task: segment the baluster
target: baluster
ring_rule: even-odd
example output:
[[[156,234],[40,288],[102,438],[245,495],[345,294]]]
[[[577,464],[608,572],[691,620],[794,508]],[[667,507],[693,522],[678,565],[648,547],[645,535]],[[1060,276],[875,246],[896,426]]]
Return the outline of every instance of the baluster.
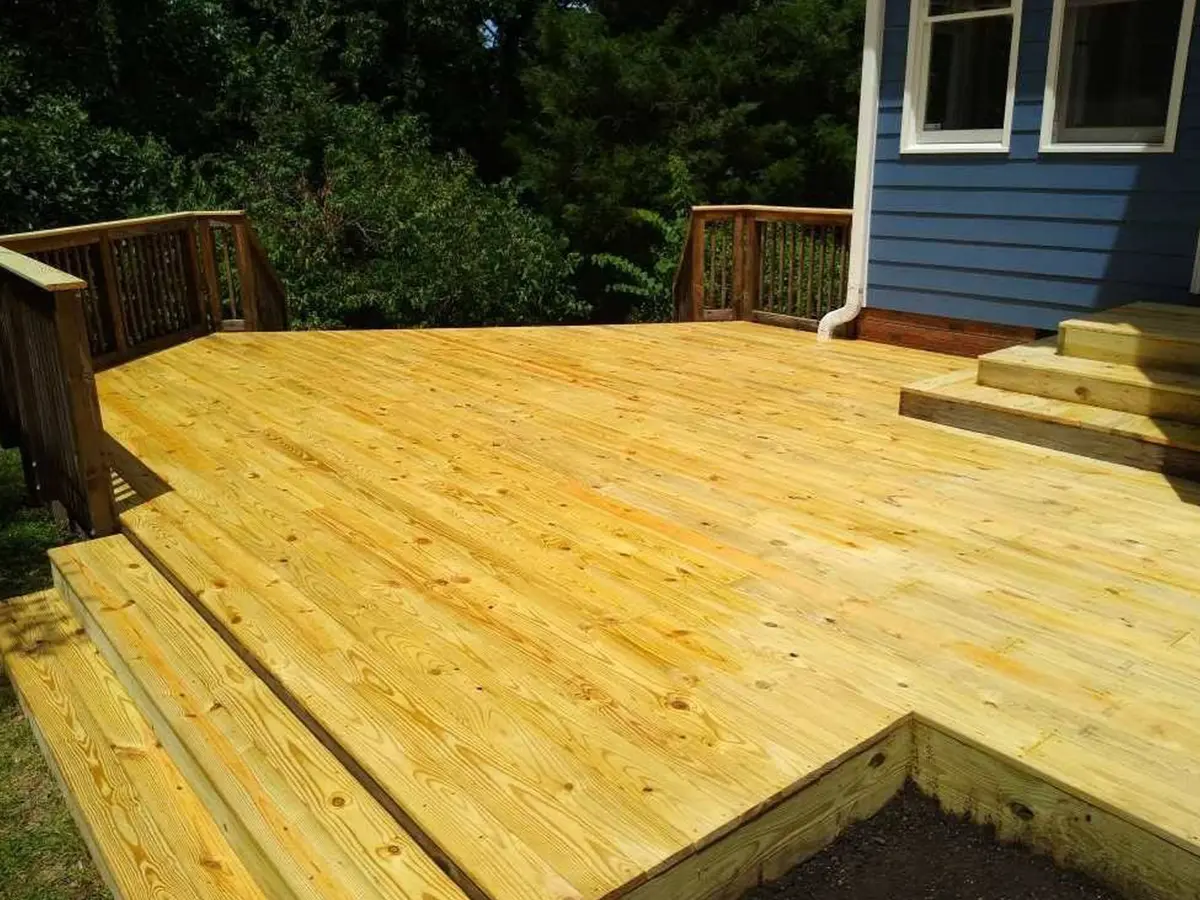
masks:
[[[243,301],[243,312],[246,330],[253,331],[259,329],[258,303],[255,265],[249,244],[246,225],[243,221],[233,225],[236,256]]]
[[[100,234],[99,250],[103,285],[103,295],[107,304],[112,323],[114,350],[119,353],[125,351],[129,345],[123,300],[119,283],[112,241],[106,231]]]
[[[201,260],[208,298],[208,307],[210,319],[210,329],[219,330],[223,319],[221,291],[219,285],[214,235],[210,221],[203,221],[198,224],[199,230]]]
[[[704,299],[705,239],[706,225],[704,216],[693,216],[692,246],[691,291],[691,321],[703,321]]]

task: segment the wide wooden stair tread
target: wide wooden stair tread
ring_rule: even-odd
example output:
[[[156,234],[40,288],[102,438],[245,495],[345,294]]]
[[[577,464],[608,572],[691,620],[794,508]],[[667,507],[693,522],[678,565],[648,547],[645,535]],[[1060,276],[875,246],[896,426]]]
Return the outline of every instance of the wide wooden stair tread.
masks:
[[[1126,305],[1087,316],[1063,321],[1059,328],[1059,350],[1063,355],[1094,359],[1127,365],[1200,372],[1200,307],[1141,302]]]
[[[976,367],[907,385],[901,392],[900,413],[939,423],[1188,478],[1200,478],[1200,309],[1140,302],[1084,318],[1063,321],[1058,338],[999,350],[980,356]]]
[[[249,667],[226,642],[124,536],[115,536],[52,550],[51,558],[59,591],[127,693],[136,704],[263,890],[272,898],[345,898],[421,898],[427,900],[461,900],[465,896],[395,819]]]
[[[1014,392],[1141,415],[1200,424],[1200,375],[1161,369],[1143,368],[1093,359],[1060,355],[1055,342],[1039,342],[1007,348],[980,356],[978,366],[978,382],[982,385]]]
[[[0,651],[9,677],[102,876],[117,900],[149,898],[188,898],[194,900],[269,900],[232,848],[202,800],[160,744],[131,697],[53,589],[0,603]]]

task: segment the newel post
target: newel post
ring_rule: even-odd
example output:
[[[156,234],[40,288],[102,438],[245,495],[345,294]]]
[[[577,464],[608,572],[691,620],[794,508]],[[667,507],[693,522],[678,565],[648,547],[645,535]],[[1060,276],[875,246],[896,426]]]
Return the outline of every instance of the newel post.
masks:
[[[704,321],[704,274],[705,252],[705,217],[692,212],[692,220],[690,264],[690,321]]]
[[[740,211],[735,214],[734,227],[734,317],[741,320],[750,320],[758,302],[761,259],[758,222],[754,211]]]
[[[75,439],[75,452],[89,519],[86,526],[93,537],[115,533],[116,529],[115,504],[110,473],[104,450],[100,408],[93,372],[81,297],[78,290],[57,291],[53,294],[55,330],[65,386],[70,420]]]
[[[259,329],[259,310],[255,264],[251,249],[247,223],[244,217],[233,225],[236,258],[243,305],[244,330],[255,331]]]

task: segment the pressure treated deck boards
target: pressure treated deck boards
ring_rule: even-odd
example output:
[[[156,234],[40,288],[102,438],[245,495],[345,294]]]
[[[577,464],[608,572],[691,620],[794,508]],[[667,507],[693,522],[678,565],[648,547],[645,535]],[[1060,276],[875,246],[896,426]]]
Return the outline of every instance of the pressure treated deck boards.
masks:
[[[863,342],[819,345],[809,336],[745,323],[520,330],[215,335],[99,374],[105,428],[173,488],[123,514],[132,537],[171,569],[479,887],[496,899],[615,896],[719,836],[912,708],[1138,818],[1181,845],[1200,845],[1200,663],[1200,488],[1138,471],[904,419],[894,414],[899,385],[954,370],[960,360]]]
[[[114,898],[194,898],[198,900],[267,900],[199,798],[166,753],[131,698],[53,590],[0,602],[0,654],[43,751],[70,804],[73,815]]]

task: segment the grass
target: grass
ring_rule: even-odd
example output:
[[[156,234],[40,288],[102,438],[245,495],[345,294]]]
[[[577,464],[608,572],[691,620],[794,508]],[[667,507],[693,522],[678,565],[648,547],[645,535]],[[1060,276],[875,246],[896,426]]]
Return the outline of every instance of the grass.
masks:
[[[7,900],[102,900],[109,897],[67,810],[55,782],[44,761],[7,678],[0,676],[0,898]],[[45,551],[70,539],[44,510],[27,507],[19,457],[14,451],[0,451],[0,599],[49,587],[51,580]]]

